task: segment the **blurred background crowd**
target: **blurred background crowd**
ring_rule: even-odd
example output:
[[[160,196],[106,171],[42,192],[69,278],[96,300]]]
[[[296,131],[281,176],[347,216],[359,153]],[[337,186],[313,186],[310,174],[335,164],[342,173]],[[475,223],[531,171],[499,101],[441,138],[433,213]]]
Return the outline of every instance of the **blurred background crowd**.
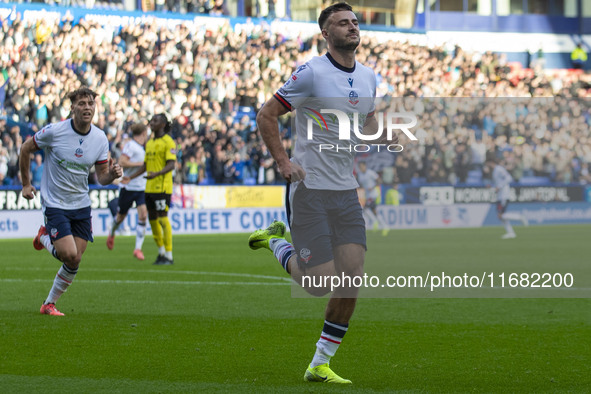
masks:
[[[166,112],[172,122],[171,135],[178,145],[178,158],[174,182],[189,184],[274,184],[282,181],[256,127],[255,118],[258,110],[282,85],[294,70],[313,56],[323,54],[326,48],[320,34],[304,41],[270,33],[266,25],[249,23],[234,31],[228,23],[214,30],[189,22],[171,28],[150,23],[113,29],[83,20],[74,25],[71,20],[24,22],[18,17],[10,24],[4,21],[0,27],[0,112],[0,185],[19,185],[18,154],[22,141],[47,123],[63,120],[70,114],[66,94],[84,84],[99,93],[96,124],[108,134],[113,157],[118,157],[129,135],[129,126],[135,122],[148,122],[152,114]],[[373,68],[377,76],[378,96],[390,105],[403,107],[418,114],[419,122],[415,133],[420,140],[412,143],[403,139],[404,152],[373,154],[367,165],[381,173],[384,183],[482,183],[485,152],[494,151],[517,180],[591,183],[591,75],[580,70],[544,70],[543,61],[526,70],[494,53],[468,53],[455,46],[430,47],[364,37],[358,51],[358,61]],[[291,117],[281,119],[280,129],[286,150],[292,149]],[[42,157],[37,155],[32,166],[34,183],[41,181]]]

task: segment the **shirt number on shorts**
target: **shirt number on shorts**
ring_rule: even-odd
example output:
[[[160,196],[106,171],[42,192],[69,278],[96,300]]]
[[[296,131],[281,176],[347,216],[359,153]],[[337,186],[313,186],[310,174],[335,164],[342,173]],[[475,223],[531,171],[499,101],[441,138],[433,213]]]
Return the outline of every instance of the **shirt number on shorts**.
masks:
[[[155,202],[156,210],[159,211],[165,211],[166,209],[166,200],[164,199],[160,200],[156,200]]]

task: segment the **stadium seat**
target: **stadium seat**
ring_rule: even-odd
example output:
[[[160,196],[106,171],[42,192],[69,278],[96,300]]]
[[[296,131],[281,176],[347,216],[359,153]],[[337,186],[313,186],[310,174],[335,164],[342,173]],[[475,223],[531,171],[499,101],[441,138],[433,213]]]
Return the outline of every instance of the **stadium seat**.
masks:
[[[482,182],[482,172],[478,170],[473,170],[468,172],[468,176],[466,180],[466,184],[481,184]]]
[[[548,177],[538,176],[523,176],[518,182],[522,185],[537,185],[535,186],[543,185],[547,185],[551,183],[551,181]]]
[[[247,114],[247,115],[251,113],[254,114],[254,109],[251,107],[245,106],[241,106],[238,108],[238,112],[240,113]]]

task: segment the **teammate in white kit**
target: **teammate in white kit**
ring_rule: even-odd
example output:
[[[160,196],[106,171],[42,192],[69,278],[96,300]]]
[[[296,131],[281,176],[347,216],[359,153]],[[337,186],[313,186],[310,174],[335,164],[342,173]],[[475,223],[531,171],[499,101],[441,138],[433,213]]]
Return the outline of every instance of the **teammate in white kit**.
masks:
[[[510,195],[510,183],[514,180],[510,174],[505,168],[498,164],[496,158],[492,155],[488,155],[485,164],[492,173],[493,186],[494,186],[497,193],[497,212],[499,219],[503,222],[506,232],[502,237],[504,239],[509,239],[516,238],[516,235],[511,224],[510,220],[520,221],[527,226],[528,222],[524,215],[514,212],[506,212]]]
[[[145,199],[146,177],[140,176],[131,180],[125,185],[122,180],[118,203],[117,214],[111,225],[110,232],[107,238],[107,246],[109,250],[113,250],[115,234],[121,224],[135,201],[138,214],[138,218],[136,230],[136,242],[133,254],[138,260],[145,260],[142,250],[146,229],[147,211]],[[127,177],[135,173],[138,168],[143,166],[145,157],[145,151],[144,146],[147,139],[147,125],[136,123],[131,126],[132,135],[132,139],[126,143],[119,159],[119,163],[124,170],[124,175]]]
[[[64,121],[46,126],[23,144],[20,153],[20,170],[22,182],[22,196],[28,199],[33,199],[37,191],[30,181],[30,155],[41,148],[45,153],[45,161],[41,186],[41,201],[45,225],[41,226],[33,244],[37,251],[45,248],[57,259],[63,263],[56,276],[52,287],[40,310],[42,314],[61,316],[65,315],[56,309],[55,303],[67,289],[74,279],[88,241],[93,241],[88,180],[90,169],[95,166],[98,181],[105,186],[123,175],[122,169],[109,158],[108,142],[104,131],[91,124],[96,108],[96,92],[84,87],[74,91],[68,96],[71,101],[71,118]]]
[[[345,140],[339,139],[340,122],[321,109],[331,109],[358,116],[358,132],[377,129],[377,122],[374,116],[374,103],[376,83],[375,73],[355,60],[355,51],[361,41],[357,17],[347,3],[338,3],[323,9],[318,21],[323,35],[327,42],[328,54],[314,58],[297,69],[283,86],[264,106],[257,116],[257,123],[265,143],[277,163],[279,171],[288,182],[287,212],[290,223],[293,246],[284,239],[285,225],[276,221],[266,229],[257,231],[249,237],[249,246],[253,249],[266,248],[272,251],[276,258],[295,281],[302,285],[302,276],[318,276],[343,274],[351,276],[362,276],[366,246],[365,223],[356,190],[359,186],[353,173],[355,151],[347,148],[359,140],[348,126],[352,138]],[[358,289],[339,287],[331,295],[325,313],[325,320],[315,354],[304,375],[304,380],[312,382],[352,383],[334,373],[329,365],[345,334],[356,304]],[[296,108],[296,141],[291,161],[283,147],[278,128],[278,117]],[[314,295],[320,296],[328,293],[331,289],[308,285],[305,290]],[[309,124],[318,124],[312,134],[308,128]]]

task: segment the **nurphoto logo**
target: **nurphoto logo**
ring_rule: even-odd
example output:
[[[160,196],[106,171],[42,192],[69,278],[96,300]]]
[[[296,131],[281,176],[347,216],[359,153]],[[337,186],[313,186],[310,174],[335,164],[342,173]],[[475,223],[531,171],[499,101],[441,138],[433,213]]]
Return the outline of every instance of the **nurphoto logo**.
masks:
[[[399,144],[391,144],[378,142],[384,140],[382,136],[385,128],[387,141],[392,141],[395,131],[401,131],[412,141],[418,140],[410,130],[417,125],[418,120],[415,114],[410,112],[380,112],[375,114],[378,127],[372,134],[365,134],[361,131],[359,125],[364,125],[368,115],[355,112],[346,112],[335,109],[325,109],[315,110],[309,107],[305,107],[307,117],[307,139],[312,141],[316,132],[329,133],[329,125],[338,125],[339,144],[318,143],[318,152],[327,151],[367,152],[374,148],[378,151],[386,150],[390,152],[402,152],[403,146]]]

